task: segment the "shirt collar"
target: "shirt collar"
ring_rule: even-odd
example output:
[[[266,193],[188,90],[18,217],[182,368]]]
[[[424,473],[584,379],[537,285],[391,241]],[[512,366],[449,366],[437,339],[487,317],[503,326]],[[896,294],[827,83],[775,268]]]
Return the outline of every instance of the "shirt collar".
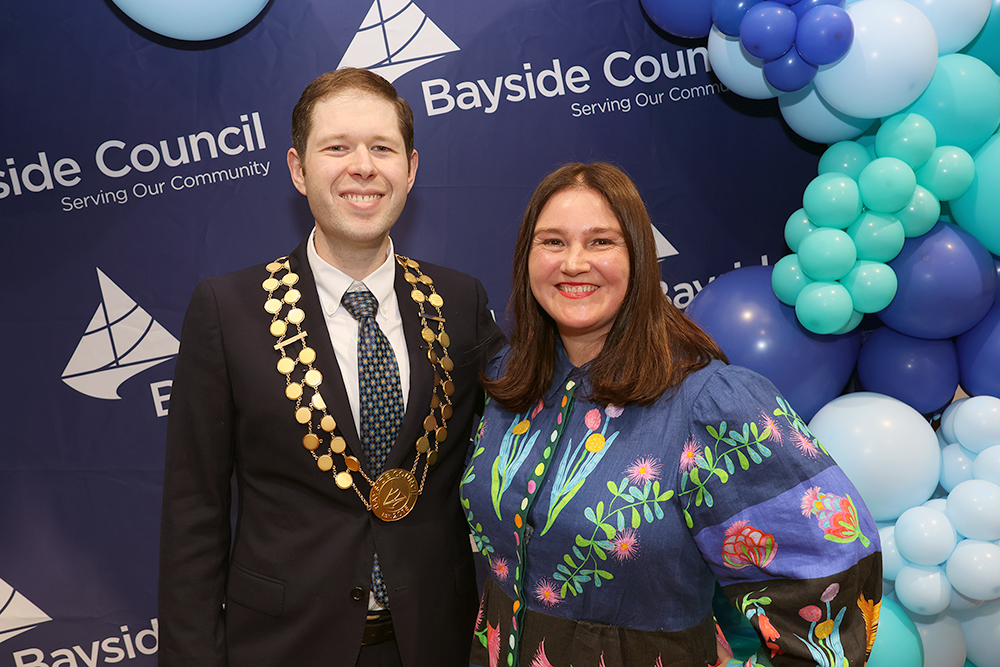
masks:
[[[357,281],[321,258],[315,248],[314,241],[315,227],[309,237],[307,244],[307,256],[317,287],[319,298],[328,316],[342,307],[341,300],[345,293],[365,288],[375,296],[381,309],[389,304],[394,292],[395,268],[394,247],[390,237],[386,257],[382,264],[361,281]]]

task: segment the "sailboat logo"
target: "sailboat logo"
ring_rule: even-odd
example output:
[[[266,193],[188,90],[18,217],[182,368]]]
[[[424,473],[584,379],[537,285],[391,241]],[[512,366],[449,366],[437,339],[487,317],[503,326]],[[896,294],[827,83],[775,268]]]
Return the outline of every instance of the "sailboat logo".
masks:
[[[658,261],[668,257],[678,255],[679,253],[670,241],[653,225],[652,227],[655,240]]]
[[[49,616],[3,580],[0,578],[0,642],[32,629],[42,623],[52,620]]]
[[[338,67],[360,67],[376,72],[391,82],[403,74],[442,57],[448,53],[460,50],[458,46],[410,0],[375,0],[344,55]]]
[[[77,391],[91,397],[113,400],[122,398],[117,394],[119,386],[134,375],[171,358],[178,352],[179,342],[98,268],[102,299],[87,329],[62,374],[63,381]]]

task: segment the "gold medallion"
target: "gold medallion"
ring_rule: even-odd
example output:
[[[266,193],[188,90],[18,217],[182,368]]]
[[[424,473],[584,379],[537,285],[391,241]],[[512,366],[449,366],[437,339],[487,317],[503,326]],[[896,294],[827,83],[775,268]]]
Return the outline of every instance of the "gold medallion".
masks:
[[[303,444],[305,448],[311,451],[315,450],[319,447],[320,443],[319,437],[312,433],[307,433],[303,438]]]
[[[279,287],[280,283],[278,280],[272,277],[269,277],[263,281],[262,286],[265,291],[271,292]]]
[[[295,368],[295,361],[288,357],[281,357],[278,362],[277,367],[278,371],[283,374],[286,375],[290,374]]]
[[[376,479],[372,487],[369,501],[373,512],[376,516],[385,521],[394,521],[402,518],[408,514],[415,505],[418,495],[418,486],[416,478],[410,471],[396,468],[385,471]]]

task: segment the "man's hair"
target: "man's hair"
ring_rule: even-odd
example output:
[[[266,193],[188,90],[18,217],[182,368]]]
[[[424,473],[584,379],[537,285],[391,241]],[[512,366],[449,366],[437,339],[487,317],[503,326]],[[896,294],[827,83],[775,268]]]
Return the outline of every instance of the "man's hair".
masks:
[[[530,287],[529,262],[536,224],[547,202],[558,193],[570,189],[590,190],[602,196],[619,222],[629,256],[629,275],[625,297],[599,354],[588,366],[592,401],[601,403],[649,405],[713,359],[727,360],[724,353],[708,335],[681,313],[663,293],[651,221],[640,195],[627,175],[612,164],[599,162],[591,164],[569,163],[547,176],[538,186],[524,214],[518,234],[513,263],[512,292],[507,311],[515,320],[505,376],[493,381],[482,377],[484,389],[508,411],[522,413],[540,400],[553,382],[558,331],[555,321],[537,302]]]
[[[391,83],[379,75],[362,68],[344,68],[322,74],[307,85],[295,106],[292,115],[292,144],[300,159],[304,163],[308,138],[313,124],[313,113],[316,105],[321,101],[331,96],[346,92],[362,92],[382,99],[393,104],[396,109],[399,127],[403,139],[408,166],[412,155],[414,143],[414,116],[409,104],[399,95]]]

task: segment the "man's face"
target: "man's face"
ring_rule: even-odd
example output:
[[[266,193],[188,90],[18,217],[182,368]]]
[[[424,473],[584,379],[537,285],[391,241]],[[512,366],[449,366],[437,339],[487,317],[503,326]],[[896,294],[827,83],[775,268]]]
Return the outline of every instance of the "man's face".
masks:
[[[316,247],[321,257],[337,266],[336,258],[344,254],[375,250],[383,245],[391,228],[400,215],[414,180],[417,167],[417,152],[407,157],[394,105],[388,101],[360,91],[346,91],[319,101],[313,111],[312,126],[303,156],[293,149],[288,150],[288,163],[292,179],[298,191],[307,196],[317,226]]]

